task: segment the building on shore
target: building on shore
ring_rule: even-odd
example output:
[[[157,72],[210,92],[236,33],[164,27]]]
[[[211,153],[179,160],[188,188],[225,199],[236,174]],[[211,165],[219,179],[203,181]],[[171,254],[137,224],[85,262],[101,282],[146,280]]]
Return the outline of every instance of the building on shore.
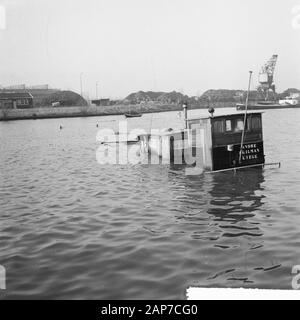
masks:
[[[0,109],[21,109],[32,108],[33,106],[33,97],[30,92],[24,91],[9,91],[5,90],[7,91],[0,91]]]
[[[112,103],[110,103],[110,99],[96,99],[91,101],[92,103],[93,104],[97,106],[108,106]]]
[[[65,91],[57,89],[51,89],[45,86],[26,87],[26,90],[20,88],[22,87],[13,86],[17,89],[8,89],[6,88],[0,89],[0,109],[17,109],[34,108],[38,108],[58,106],[86,106],[88,105],[87,101],[78,94],[74,92],[70,91]]]

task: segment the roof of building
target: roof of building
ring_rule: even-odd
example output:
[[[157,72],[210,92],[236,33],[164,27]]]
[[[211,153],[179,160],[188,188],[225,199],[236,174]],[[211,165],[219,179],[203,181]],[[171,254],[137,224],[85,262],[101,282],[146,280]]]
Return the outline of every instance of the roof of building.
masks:
[[[13,91],[1,91],[0,89],[0,100],[20,99],[33,98],[31,94],[30,93],[26,91],[22,92],[18,91],[19,92]]]
[[[91,101],[93,102],[106,102],[111,100],[108,98],[104,98],[102,99],[95,99]]]

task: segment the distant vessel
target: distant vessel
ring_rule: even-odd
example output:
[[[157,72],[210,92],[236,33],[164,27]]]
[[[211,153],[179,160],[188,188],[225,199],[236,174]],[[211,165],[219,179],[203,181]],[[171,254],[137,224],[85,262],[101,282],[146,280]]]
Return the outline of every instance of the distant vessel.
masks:
[[[295,108],[300,108],[299,94],[295,94],[278,101],[274,100],[269,100],[270,92],[273,92],[273,96],[277,96],[276,95],[274,80],[274,74],[275,68],[277,61],[278,55],[273,55],[269,61],[261,68],[259,75],[259,85],[257,88],[258,93],[263,96],[264,100],[253,103],[248,103],[248,109],[251,110],[274,109]],[[237,110],[245,110],[245,104],[239,103],[235,105]]]
[[[298,100],[293,100],[293,103],[289,103],[289,98],[287,98],[282,100],[281,100],[277,103],[266,101],[258,102],[254,104],[248,104],[248,110],[254,110],[273,109],[279,109],[296,108],[300,108],[300,104]],[[245,104],[237,104],[236,107],[237,110],[245,110]]]
[[[293,106],[298,106],[299,108],[300,104],[299,100],[300,94],[296,93],[298,94],[292,94],[292,95],[281,100],[279,100],[279,104],[286,107]]]
[[[126,118],[128,118],[141,117],[142,115],[143,114],[134,111],[130,111],[130,112],[124,114]]]
[[[299,98],[299,94],[295,94],[285,98],[278,101],[278,103],[275,103],[271,101],[264,101],[258,102],[254,104],[248,104],[248,109],[251,110],[273,109],[297,108],[300,108],[300,103],[298,99]],[[245,110],[245,104],[237,104],[236,107],[237,110]]]

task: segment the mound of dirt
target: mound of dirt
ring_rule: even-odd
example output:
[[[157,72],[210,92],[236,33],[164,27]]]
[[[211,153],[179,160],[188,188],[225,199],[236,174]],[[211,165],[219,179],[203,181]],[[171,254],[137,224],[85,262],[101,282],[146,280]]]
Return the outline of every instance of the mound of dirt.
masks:
[[[86,100],[83,97],[76,93],[71,91],[57,91],[48,96],[45,97],[41,102],[41,107],[46,106],[50,106],[54,103],[59,103],[59,105],[64,106],[87,106],[88,104]]]

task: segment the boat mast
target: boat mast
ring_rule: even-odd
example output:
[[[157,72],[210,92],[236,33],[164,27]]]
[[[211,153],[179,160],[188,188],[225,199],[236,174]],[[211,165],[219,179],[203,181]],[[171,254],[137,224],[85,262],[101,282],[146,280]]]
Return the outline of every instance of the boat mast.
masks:
[[[243,147],[245,135],[246,126],[247,116],[248,105],[250,89],[251,87],[251,80],[253,71],[249,71],[249,81],[247,94],[245,107],[244,122],[242,136],[240,149],[239,158],[239,162],[241,165],[242,153]]]

